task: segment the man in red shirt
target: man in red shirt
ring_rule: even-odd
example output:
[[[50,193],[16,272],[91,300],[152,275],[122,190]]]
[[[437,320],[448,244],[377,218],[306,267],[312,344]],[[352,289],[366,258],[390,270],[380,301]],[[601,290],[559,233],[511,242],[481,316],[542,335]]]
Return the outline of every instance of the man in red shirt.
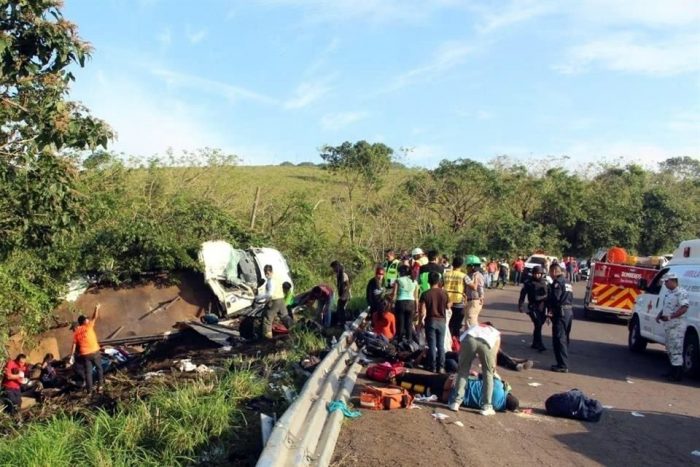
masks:
[[[93,365],[97,371],[97,391],[100,392],[103,381],[103,370],[101,362],[102,358],[98,341],[94,328],[97,319],[98,319],[100,306],[99,302],[95,307],[93,315],[91,319],[87,319],[83,314],[78,317],[78,325],[74,331],[73,340],[73,344],[71,352],[71,360],[72,362],[77,348],[78,351],[78,369],[81,373],[84,379],[86,386],[86,391],[91,392],[93,384]]]
[[[20,353],[15,359],[7,362],[3,376],[2,385],[9,403],[7,410],[12,414],[16,413],[21,406],[21,386],[26,377],[27,370],[26,361],[26,355]]]
[[[516,285],[521,283],[522,275],[522,273],[524,269],[524,262],[522,258],[523,257],[518,257],[518,259],[514,262],[513,266],[515,273],[514,277],[514,281]]]

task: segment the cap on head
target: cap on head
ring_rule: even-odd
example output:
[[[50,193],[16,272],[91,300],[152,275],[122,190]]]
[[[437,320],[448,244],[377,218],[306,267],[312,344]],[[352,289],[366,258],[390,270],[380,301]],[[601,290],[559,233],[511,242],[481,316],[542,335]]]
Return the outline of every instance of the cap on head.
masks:
[[[424,253],[422,249],[420,248],[414,248],[411,253],[412,256],[423,255]]]
[[[678,280],[678,277],[676,273],[670,272],[663,276],[663,280],[665,281],[672,280]]]

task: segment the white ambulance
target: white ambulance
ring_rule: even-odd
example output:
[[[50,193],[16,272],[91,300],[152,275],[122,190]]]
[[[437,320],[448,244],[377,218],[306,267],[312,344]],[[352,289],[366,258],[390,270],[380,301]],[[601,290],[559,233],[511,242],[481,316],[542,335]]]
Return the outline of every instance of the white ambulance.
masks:
[[[637,297],[632,317],[629,326],[628,345],[631,351],[640,352],[644,350],[649,342],[665,344],[665,338],[663,322],[657,323],[656,318],[663,305],[663,301],[667,291],[661,278],[669,272],[675,273],[679,279],[679,286],[688,292],[690,306],[684,317],[685,332],[683,352],[685,373],[696,376],[700,375],[700,347],[699,343],[700,329],[700,239],[682,241],[679,247],[675,252],[670,262],[661,269],[648,284],[643,278],[640,282],[640,288],[645,292]]]

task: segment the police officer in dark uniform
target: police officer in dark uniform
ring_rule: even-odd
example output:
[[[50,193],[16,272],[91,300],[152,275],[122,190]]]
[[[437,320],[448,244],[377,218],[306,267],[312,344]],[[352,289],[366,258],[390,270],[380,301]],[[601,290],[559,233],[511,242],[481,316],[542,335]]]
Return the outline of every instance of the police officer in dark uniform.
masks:
[[[568,352],[569,336],[571,329],[573,317],[573,296],[571,284],[567,284],[561,267],[557,264],[553,264],[549,270],[553,282],[550,286],[547,301],[548,314],[552,321],[553,326],[552,331],[553,349],[557,363],[551,367],[552,371],[564,373],[568,372]]]
[[[546,312],[546,303],[548,296],[549,286],[544,275],[541,266],[534,266],[531,277],[526,280],[521,290],[518,303],[518,309],[522,314],[523,310],[523,305],[526,295],[528,300],[528,313],[534,325],[533,338],[531,348],[535,349],[541,352],[547,350],[544,345],[542,339],[542,328],[547,319]]]

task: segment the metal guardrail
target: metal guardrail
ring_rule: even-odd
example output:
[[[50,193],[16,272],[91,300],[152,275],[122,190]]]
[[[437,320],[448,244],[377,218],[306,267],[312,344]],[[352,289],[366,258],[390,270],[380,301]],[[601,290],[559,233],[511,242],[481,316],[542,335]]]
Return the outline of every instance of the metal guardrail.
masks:
[[[307,381],[297,398],[278,421],[257,463],[258,467],[315,466],[328,466],[339,434],[343,415],[337,411],[329,415],[326,406],[333,400],[343,400],[347,402],[355,383],[360,366],[358,349],[353,340],[353,332],[366,318],[368,312],[363,312],[353,323],[351,329],[345,331],[331,351],[321,362]]]

